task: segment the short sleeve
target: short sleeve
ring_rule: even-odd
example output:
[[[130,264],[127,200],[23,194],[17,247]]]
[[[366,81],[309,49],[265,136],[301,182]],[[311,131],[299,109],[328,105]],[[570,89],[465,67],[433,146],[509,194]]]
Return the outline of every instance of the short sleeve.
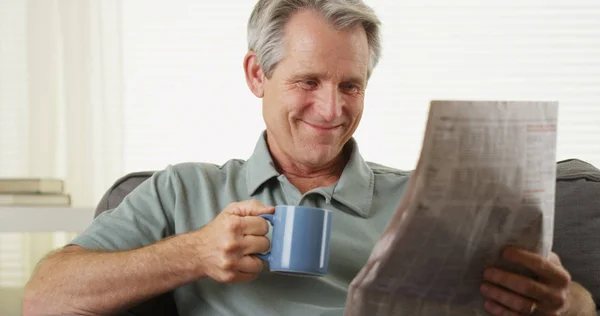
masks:
[[[74,239],[70,244],[78,245],[88,250],[110,250],[110,251],[135,249],[155,243],[173,234],[174,230],[173,215],[173,210],[180,194],[181,184],[173,167],[169,166],[165,169],[157,172],[151,177],[142,183],[126,196],[124,200],[115,208],[104,212],[95,218],[89,227]]]

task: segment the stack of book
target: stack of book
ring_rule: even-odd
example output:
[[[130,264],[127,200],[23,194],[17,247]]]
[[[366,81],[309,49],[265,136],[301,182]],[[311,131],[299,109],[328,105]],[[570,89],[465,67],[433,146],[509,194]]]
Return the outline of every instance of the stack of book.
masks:
[[[71,202],[70,194],[64,192],[64,181],[59,179],[47,178],[24,178],[12,179],[0,178],[0,206],[70,206]]]

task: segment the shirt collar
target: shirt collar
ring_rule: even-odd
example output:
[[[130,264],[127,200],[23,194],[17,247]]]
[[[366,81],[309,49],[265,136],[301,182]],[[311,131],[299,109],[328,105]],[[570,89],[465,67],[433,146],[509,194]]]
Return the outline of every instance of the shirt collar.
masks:
[[[264,131],[259,138],[257,142],[253,153],[246,163],[246,182],[249,196],[253,196],[260,187],[271,178],[276,177],[280,174],[277,170],[270,154],[266,140],[266,131]]]
[[[370,214],[374,188],[374,173],[361,156],[358,149],[358,145],[354,138],[351,138],[347,144],[351,152],[350,157],[345,167],[339,180],[333,186],[332,199],[346,206],[359,215],[367,218]],[[272,158],[270,154],[266,140],[266,132],[263,132],[257,142],[254,152],[247,162],[246,175],[246,182],[249,196],[253,196],[262,185],[269,180],[280,175],[276,169]]]
[[[374,189],[374,173],[360,154],[357,142],[354,138],[351,138],[346,146],[349,146],[348,150],[351,150],[350,158],[347,163],[338,182],[334,185],[332,197],[335,200],[345,205],[362,217],[367,217],[370,215]]]

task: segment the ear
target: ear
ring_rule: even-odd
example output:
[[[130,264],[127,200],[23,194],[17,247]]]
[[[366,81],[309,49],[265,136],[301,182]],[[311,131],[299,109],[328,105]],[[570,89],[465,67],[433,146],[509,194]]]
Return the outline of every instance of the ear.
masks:
[[[264,95],[264,81],[265,79],[264,74],[258,62],[256,54],[252,51],[249,51],[246,55],[244,59],[244,67],[246,79],[248,86],[254,95],[261,99]]]

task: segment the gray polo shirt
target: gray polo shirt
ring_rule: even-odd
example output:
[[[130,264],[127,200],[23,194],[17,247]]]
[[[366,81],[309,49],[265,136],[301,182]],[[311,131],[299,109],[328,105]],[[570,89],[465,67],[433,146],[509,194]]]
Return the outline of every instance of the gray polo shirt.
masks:
[[[318,188],[302,194],[282,175],[275,168],[263,133],[257,143],[253,155],[247,160],[230,160],[221,166],[204,163],[184,163],[170,166],[156,173],[127,196],[117,208],[105,212],[94,220],[90,227],[71,242],[90,250],[126,250],[149,245],[174,234],[179,234],[202,228],[231,202],[255,199],[266,205],[300,205],[325,208],[333,211],[329,266],[329,273],[323,277],[297,277],[268,272],[267,264],[256,281],[228,285],[206,278],[174,290],[174,296],[180,315],[299,315],[343,315],[348,286],[367,260],[372,249],[389,222],[408,183],[408,173],[362,160],[355,139],[350,139],[351,156],[338,182],[330,187]]]

